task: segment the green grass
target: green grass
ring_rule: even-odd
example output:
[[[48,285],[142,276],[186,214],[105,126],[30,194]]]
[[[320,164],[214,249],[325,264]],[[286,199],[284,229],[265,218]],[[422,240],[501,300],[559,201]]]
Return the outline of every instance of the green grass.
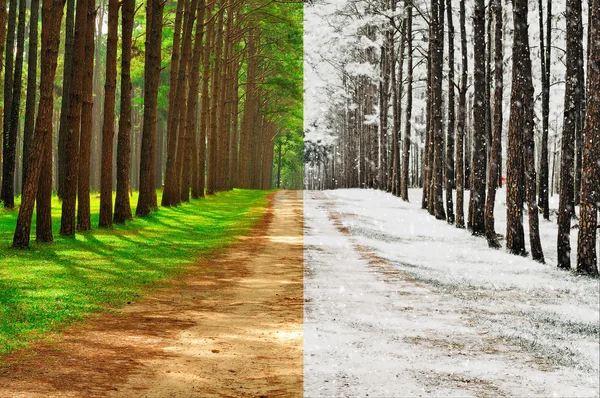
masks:
[[[139,297],[148,287],[155,286],[183,272],[200,257],[210,256],[234,242],[237,237],[246,233],[263,215],[267,204],[266,191],[234,190],[172,208],[161,208],[146,219],[135,219],[124,226],[116,226],[112,229],[94,229],[89,233],[77,234],[75,238],[63,238],[58,235],[60,220],[60,203],[55,199],[53,203],[53,229],[55,233],[55,242],[51,244],[32,244],[29,250],[10,249],[18,211],[0,210],[0,355],[22,348],[52,332],[58,331],[74,321],[82,319],[93,313],[119,307]],[[99,202],[97,194],[92,194],[92,225],[97,226]],[[137,202],[137,195],[131,201],[134,206]]]

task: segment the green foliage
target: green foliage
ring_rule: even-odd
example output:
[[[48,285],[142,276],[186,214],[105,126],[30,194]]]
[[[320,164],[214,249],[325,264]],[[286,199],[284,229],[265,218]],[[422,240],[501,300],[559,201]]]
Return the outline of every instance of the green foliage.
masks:
[[[282,144],[281,181],[281,187],[298,189],[302,188],[303,149],[303,3],[299,2],[280,3],[274,2],[268,4],[260,14],[259,24],[261,37],[261,66],[266,72],[261,87],[267,99],[265,113],[277,123],[279,134],[275,141],[274,171],[273,176],[277,179],[278,155],[278,146]],[[277,186],[276,180],[273,186]]]
[[[54,244],[34,244],[31,249],[19,251],[8,248],[14,229],[17,212],[0,210],[0,240],[3,246],[0,251],[0,355],[21,348],[52,331],[56,331],[95,312],[121,306],[140,297],[146,288],[186,271],[199,257],[206,258],[236,241],[236,237],[246,233],[263,216],[267,202],[265,191],[236,190],[172,208],[162,208],[145,219],[136,219],[126,225],[106,230],[96,229],[89,233],[77,234],[75,238],[57,237]],[[60,203],[55,198],[53,202],[54,230],[59,230]],[[92,196],[92,222],[97,226],[99,198]],[[138,200],[133,196],[132,204]]]
[[[284,134],[279,135],[276,139],[275,145],[274,168],[273,174],[274,178],[273,186],[277,187],[277,173],[279,165],[279,156],[281,153],[281,164],[280,187],[286,189],[302,189],[303,183],[303,166],[304,140],[303,129],[292,131],[288,131]],[[281,152],[278,148],[281,147]]]

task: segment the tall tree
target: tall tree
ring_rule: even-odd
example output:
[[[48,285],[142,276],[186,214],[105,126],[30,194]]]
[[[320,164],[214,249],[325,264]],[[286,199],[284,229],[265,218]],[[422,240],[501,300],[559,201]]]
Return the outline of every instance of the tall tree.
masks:
[[[68,134],[65,145],[67,156],[65,162],[63,197],[60,234],[67,236],[75,235],[75,210],[77,193],[81,116],[83,81],[83,74],[85,62],[85,52],[87,21],[88,0],[78,0],[76,9],[75,34],[73,45],[73,56],[68,118],[67,116]]]
[[[121,69],[120,111],[119,122],[117,156],[117,179],[114,215],[113,221],[116,223],[123,223],[128,220],[132,219],[132,215],[129,196],[130,190],[130,182],[129,178],[130,174],[131,132],[132,106],[132,88],[131,75],[132,39],[135,8],[135,0],[124,0],[122,3],[122,38]]]
[[[104,96],[104,109],[102,133],[101,179],[100,203],[99,218],[99,227],[112,227],[112,207],[113,167],[113,159],[115,111],[117,69],[118,24],[118,17],[120,5],[119,0],[109,0],[108,9],[108,28],[106,58],[105,89]],[[125,87],[126,92],[130,87]]]
[[[465,4],[465,0],[460,0],[459,20],[461,36],[461,79],[459,91],[458,116],[457,125],[456,154],[456,226],[459,228],[465,228],[464,217],[464,190],[465,186],[464,147],[466,112],[466,102],[468,67],[466,29]]]
[[[526,93],[525,80],[527,81],[525,59],[529,57],[528,48],[527,9],[527,0],[515,0],[513,7],[514,35],[512,77],[511,102],[508,137],[507,182],[507,248],[512,254],[526,255],[522,213],[523,193],[522,177],[523,171],[523,147],[524,141],[523,132],[527,127]]]
[[[222,2],[216,16],[218,19],[214,35],[215,44],[214,65],[212,69],[212,89],[210,115],[210,124],[208,140],[207,184],[207,194],[211,195],[217,192],[218,182],[217,180],[218,176],[217,168],[218,158],[218,140],[219,128],[218,111],[221,104],[221,68],[218,66],[221,62],[223,46],[224,5]]]
[[[559,268],[569,269],[571,267],[570,260],[571,247],[570,242],[571,219],[574,214],[574,143],[578,122],[581,112],[583,83],[580,79],[578,70],[582,52],[581,45],[582,35],[581,0],[567,0],[566,7],[566,20],[567,24],[566,41],[566,68],[563,129],[561,149],[561,177],[558,222],[557,259]]]
[[[446,219],[443,196],[443,174],[444,142],[442,120],[442,90],[443,68],[443,24],[444,0],[432,0],[432,52],[431,72],[432,96],[432,111],[433,167],[432,182],[433,189],[431,197],[433,201],[434,212],[437,219]]]
[[[534,111],[534,101],[533,99],[534,91],[532,79],[532,65],[530,55],[528,25],[527,21],[528,5],[526,1],[524,5],[524,19],[519,21],[523,30],[523,66],[520,84],[523,91],[523,101],[522,105],[524,112],[523,146],[524,150],[524,174],[527,205],[528,209],[529,231],[529,236],[532,258],[537,261],[545,263],[539,231],[539,219],[536,192],[537,181],[536,177],[535,160],[534,120],[535,116]]]
[[[140,164],[140,184],[136,215],[140,217],[146,217],[152,210],[157,208],[157,198],[155,184],[156,138],[158,94],[161,64],[161,48],[163,21],[163,13],[164,3],[160,0],[149,0],[146,7],[146,21],[147,27],[145,63],[144,88],[144,109]]]
[[[494,9],[493,13],[495,22],[494,48],[495,52],[494,60],[495,64],[494,89],[493,135],[491,143],[492,147],[491,154],[489,160],[489,168],[485,215],[485,226],[486,236],[489,246],[495,248],[500,248],[501,246],[498,241],[495,230],[494,221],[494,211],[497,183],[500,163],[497,161],[501,156],[502,121],[503,81],[503,38],[504,32],[501,0],[494,0]]]
[[[206,32],[204,40],[204,45],[202,57],[202,72],[203,70],[200,110],[199,131],[198,161],[199,165],[199,171],[198,175],[199,181],[199,192],[203,198],[206,185],[206,170],[207,140],[209,129],[209,117],[210,99],[209,95],[210,77],[210,61],[211,55],[210,50],[212,46],[214,25],[214,19],[213,14],[214,2],[208,2],[206,13],[206,24],[205,28]]]
[[[82,82],[82,94],[81,123],[79,155],[77,194],[77,230],[82,232],[91,230],[90,209],[90,174],[93,118],[93,83],[95,43],[95,26],[96,12],[95,0],[88,0],[86,39],[85,49],[84,70]]]
[[[2,70],[3,62],[4,52],[6,41],[6,31],[7,13],[6,0],[0,0],[0,74]],[[0,134],[0,146],[3,141],[3,135],[5,134]],[[0,148],[0,164],[2,160],[2,151]],[[0,176],[0,188],[1,186],[1,174]],[[1,191],[0,193],[0,199],[1,197]]]
[[[28,68],[27,85],[26,104],[24,130],[23,143],[22,166],[22,183],[23,187],[26,177],[31,143],[35,126],[35,114],[37,83],[37,65],[38,43],[38,32],[39,10],[40,5],[39,0],[32,0],[30,12],[29,37],[28,60],[27,59]]]
[[[539,194],[538,206],[543,209],[543,215],[544,219],[549,220],[549,198],[548,185],[549,173],[548,150],[549,114],[550,92],[551,50],[552,0],[547,0],[546,39],[546,44],[544,40],[543,7],[543,0],[538,0],[539,16],[540,48],[542,93],[542,136],[541,141],[539,186],[538,190]]]
[[[192,59],[192,45],[193,29],[196,16],[198,0],[192,0],[186,4],[184,18],[184,30],[182,40],[179,80],[177,87],[176,102],[176,106],[179,110],[178,117],[178,123],[177,146],[175,164],[175,171],[173,181],[172,203],[175,204],[181,203],[183,183],[182,179],[186,149],[186,137],[189,132],[186,125],[187,107],[187,81],[189,78],[189,71]],[[166,188],[168,181],[165,181],[165,195],[167,192]],[[189,187],[186,196],[189,201]]]
[[[24,48],[26,0],[19,0],[19,12],[17,28],[17,35],[16,52],[14,74],[12,80],[11,94],[9,103],[9,113],[8,130],[5,130],[5,134],[3,144],[3,157],[4,159],[2,171],[3,176],[2,183],[2,197],[5,208],[14,208],[14,199],[15,189],[14,185],[17,150],[17,142],[22,82],[22,75]],[[5,109],[5,119],[6,117],[6,107]]]
[[[405,1],[406,23],[406,39],[407,61],[407,72],[406,111],[406,117],[404,131],[404,139],[402,159],[402,173],[400,195],[404,201],[408,201],[409,167],[411,141],[412,115],[413,89],[413,60],[412,31],[413,27],[412,16],[413,11],[411,1]]]
[[[60,22],[62,18],[65,0],[43,0],[42,5],[41,62],[45,67],[41,69],[40,97],[35,129],[29,160],[28,171],[25,182],[13,242],[13,247],[29,247],[31,222],[35,202],[37,194],[38,200],[37,233],[39,238],[41,233],[46,235],[50,233],[50,241],[52,235],[51,224],[44,231],[40,230],[40,220],[46,220],[50,218],[50,207],[43,205],[42,210],[46,211],[46,214],[40,214],[40,197],[38,193],[38,186],[43,184],[40,178],[43,167],[47,172],[51,170],[52,121],[54,96],[54,83],[60,39]],[[44,162],[50,158],[50,164]],[[49,203],[49,197],[46,203]]]
[[[14,61],[15,42],[17,19],[17,0],[9,0],[8,25],[6,32],[5,61],[4,88],[3,119],[2,142],[2,156],[5,160],[2,164],[2,184],[0,188],[0,200],[4,200],[4,178],[5,171],[3,170],[9,166],[6,162],[7,147],[9,144],[9,137],[11,109],[11,104],[13,91]]]
[[[167,124],[167,156],[166,160],[164,192],[161,201],[161,206],[175,206],[178,202],[178,183],[176,161],[176,156],[180,108],[182,97],[177,94],[185,89],[179,86],[181,38],[182,23],[185,9],[185,18],[189,20],[190,3],[183,0],[178,0],[175,20],[172,52],[171,57],[170,78],[169,102]],[[183,80],[186,77],[184,72]]]
[[[446,197],[447,221],[453,225],[455,219],[453,208],[453,191],[455,184],[454,155],[455,125],[455,96],[454,65],[454,34],[455,34],[453,21],[452,4],[451,0],[447,0],[446,4],[448,24],[448,41],[449,45],[448,54],[448,109],[447,130],[446,153],[446,171],[445,175]]]
[[[68,123],[69,104],[73,71],[73,58],[75,30],[75,0],[67,0],[67,5],[65,21],[65,40],[62,97],[60,117],[60,123],[58,135],[57,178],[57,194],[59,198],[63,198],[65,166],[67,154],[66,149],[66,144],[69,130]]]
[[[485,86],[485,7],[484,0],[474,0],[474,6],[473,26],[474,32],[474,77],[473,130],[474,138],[473,161],[473,184],[471,188],[472,206],[473,215],[471,228],[474,235],[481,235],[485,233],[485,226],[484,213],[486,190],[486,113],[485,106],[486,102],[485,95],[486,91]]]
[[[582,175],[579,222],[577,260],[577,272],[592,275],[598,275],[598,254],[596,250],[596,230],[598,226],[598,202],[600,202],[600,45],[592,45],[589,52],[588,65],[588,85],[585,127],[583,138],[584,144],[582,156]],[[590,43],[600,43],[600,0],[590,0],[590,10],[592,14],[590,18]]]
[[[188,103],[186,119],[187,130],[190,132],[186,146],[189,148],[198,141],[195,135],[196,129],[196,120],[198,104],[198,96],[200,81],[200,76],[199,69],[202,56],[204,29],[204,23],[206,11],[206,7],[205,0],[199,0],[198,2],[196,31],[195,32],[192,62],[188,95]],[[204,174],[204,164],[202,164],[201,170],[196,156],[193,156],[192,160],[196,165],[197,173],[193,173],[192,178],[192,198],[202,197],[204,186],[199,184],[199,173]],[[196,145],[193,145],[194,155],[198,154]]]

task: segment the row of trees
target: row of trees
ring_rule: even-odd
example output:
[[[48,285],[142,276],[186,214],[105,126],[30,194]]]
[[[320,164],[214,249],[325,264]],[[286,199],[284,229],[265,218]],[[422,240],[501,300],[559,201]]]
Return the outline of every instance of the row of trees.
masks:
[[[310,188],[365,187],[386,190],[408,201],[408,186],[423,187],[422,207],[438,218],[486,237],[490,247],[501,247],[494,225],[495,193],[506,175],[507,209],[506,248],[516,255],[526,255],[523,219],[525,203],[529,222],[529,241],[532,257],[541,263],[545,261],[539,233],[539,208],[546,219],[550,219],[548,142],[551,102],[558,109],[557,98],[550,95],[552,85],[564,86],[564,110],[561,140],[560,204],[558,212],[558,267],[570,268],[570,233],[576,205],[580,205],[577,262],[577,272],[597,275],[596,230],[600,183],[600,149],[597,75],[598,29],[593,18],[599,7],[593,0],[588,1],[588,33],[585,47],[582,0],[568,0],[562,4],[538,1],[538,31],[532,35],[529,29],[531,18],[528,0],[514,0],[510,5],[498,0],[462,0],[457,4],[449,0],[432,0],[424,2],[386,0],[376,1],[349,0],[328,17],[336,28],[334,38],[345,50],[328,57],[329,68],[338,76],[339,89],[327,95],[329,103],[326,117],[309,126],[310,142],[307,147],[305,183]],[[565,12],[564,54],[551,56],[556,41],[557,6]],[[532,65],[531,36],[539,39],[540,65]],[[540,111],[541,126],[536,140],[536,105]],[[464,214],[465,189],[470,191],[466,218]],[[471,10],[472,29],[468,33],[467,10]],[[534,80],[540,81],[538,96],[535,92]],[[455,18],[459,25],[459,41],[456,37]],[[510,94],[508,108],[505,99],[505,91]],[[510,84],[510,91],[504,89],[505,80]],[[585,64],[588,69],[586,86]]]
[[[142,218],[158,207],[156,189],[164,186],[161,205],[170,206],[232,188],[268,189],[272,186],[275,145],[292,132],[295,141],[300,140],[302,63],[302,4],[258,0],[250,2],[231,0],[179,0],[175,3],[156,0],[136,4],[135,0],[108,0],[106,16],[95,0],[41,0],[41,46],[37,47],[38,2],[11,0],[7,15],[0,13],[0,43],[5,46],[6,55],[2,179],[2,200],[5,208],[14,208],[16,163],[22,161],[22,197],[13,245],[19,247],[29,246],[32,215],[36,207],[36,239],[42,242],[52,241],[51,206],[54,167],[57,172],[54,186],[62,203],[61,234],[67,236],[90,229],[90,178],[100,169],[100,228],[131,219],[130,193],[133,180],[140,191],[135,213]],[[26,18],[29,26],[27,105],[23,113],[20,104],[24,47],[24,29]],[[99,70],[103,70],[104,89],[101,96],[94,92],[94,81]],[[18,140],[21,115],[25,121],[23,138]],[[100,152],[92,165],[93,142]],[[101,134],[94,139],[94,125],[101,125]],[[62,81],[55,76],[59,65],[62,69]],[[162,125],[166,134],[163,140],[157,132]],[[39,81],[36,55],[40,52]],[[140,174],[132,175],[132,163]],[[131,140],[136,132],[140,140]],[[113,206],[113,188],[117,189]],[[54,104],[60,99],[60,110]],[[103,48],[98,40],[106,40]]]

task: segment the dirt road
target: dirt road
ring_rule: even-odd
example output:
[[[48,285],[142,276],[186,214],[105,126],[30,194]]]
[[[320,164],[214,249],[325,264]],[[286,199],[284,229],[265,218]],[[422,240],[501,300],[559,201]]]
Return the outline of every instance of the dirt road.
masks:
[[[71,328],[54,343],[39,343],[8,358],[0,371],[0,397],[89,397],[104,396],[127,397],[266,396],[302,396],[303,380],[303,219],[301,192],[279,192],[275,194],[265,219],[252,233],[217,259],[201,263],[192,272],[172,285],[138,303],[131,304],[117,314],[103,315],[83,325]]]

